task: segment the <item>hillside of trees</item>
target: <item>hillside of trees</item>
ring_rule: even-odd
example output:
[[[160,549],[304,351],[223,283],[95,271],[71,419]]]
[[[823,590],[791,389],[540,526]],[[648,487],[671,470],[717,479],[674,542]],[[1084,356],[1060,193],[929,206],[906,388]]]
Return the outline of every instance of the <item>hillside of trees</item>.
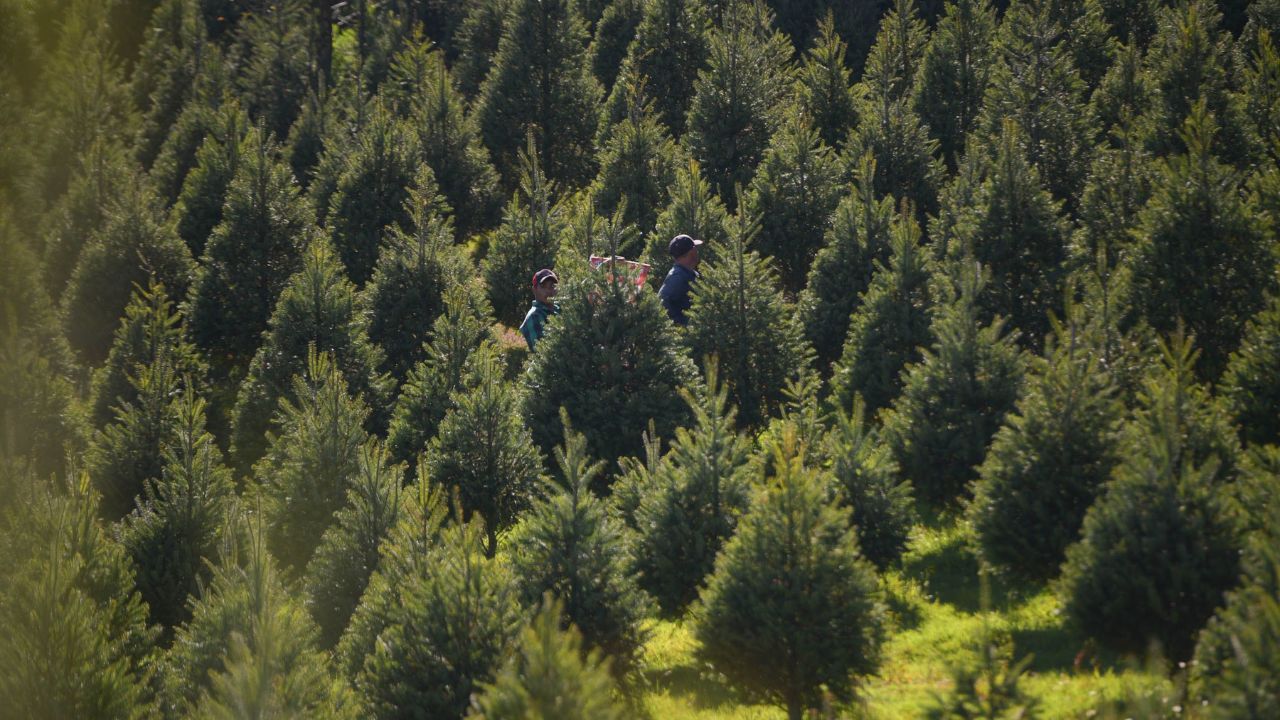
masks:
[[[1280,717],[1280,53],[1278,0],[0,0],[0,718],[181,718]],[[671,323],[656,295],[677,233],[705,240],[687,327]],[[560,307],[532,352],[516,330],[531,303],[530,276],[554,267]],[[640,289],[587,261],[617,254],[653,266]]]

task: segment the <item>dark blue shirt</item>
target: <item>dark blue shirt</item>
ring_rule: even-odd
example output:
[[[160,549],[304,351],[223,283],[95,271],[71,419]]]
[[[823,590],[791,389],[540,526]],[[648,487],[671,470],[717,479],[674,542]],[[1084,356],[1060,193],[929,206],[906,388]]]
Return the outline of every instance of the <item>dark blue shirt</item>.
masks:
[[[681,326],[688,324],[685,313],[691,306],[689,295],[691,284],[699,278],[698,273],[681,265],[674,265],[668,273],[659,292],[659,296],[663,305],[672,321]]]

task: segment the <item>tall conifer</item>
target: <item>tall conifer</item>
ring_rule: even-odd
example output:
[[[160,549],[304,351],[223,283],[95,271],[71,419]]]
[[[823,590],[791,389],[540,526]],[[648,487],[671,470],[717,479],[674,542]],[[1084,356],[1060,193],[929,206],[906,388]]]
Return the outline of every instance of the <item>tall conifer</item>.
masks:
[[[832,16],[829,12],[819,23],[818,32],[805,56],[797,78],[796,96],[798,104],[817,130],[823,142],[829,147],[838,148],[847,138],[850,130],[858,123],[858,113],[849,70],[846,61],[847,46],[836,32]]]
[[[942,16],[923,54],[913,92],[913,107],[923,123],[929,127],[931,136],[939,142],[939,154],[949,168],[954,169],[965,151],[968,135],[976,126],[995,59],[992,44],[996,29],[996,10],[988,0],[956,0],[946,3]]]

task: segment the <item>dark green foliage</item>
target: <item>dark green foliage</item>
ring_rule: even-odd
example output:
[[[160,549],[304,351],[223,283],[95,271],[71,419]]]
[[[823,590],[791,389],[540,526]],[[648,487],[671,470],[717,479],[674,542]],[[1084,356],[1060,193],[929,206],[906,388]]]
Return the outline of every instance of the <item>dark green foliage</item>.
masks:
[[[989,0],[955,0],[947,4],[921,60],[913,96],[913,107],[922,122],[929,127],[931,137],[939,142],[939,154],[949,168],[955,169],[966,149],[967,137],[976,125],[995,59],[992,44],[996,29],[996,11]]]
[[[531,134],[526,150],[520,154],[521,169],[519,186],[507,207],[502,225],[491,234],[489,251],[481,267],[496,319],[513,327],[518,326],[531,300],[531,277],[538,269],[552,266],[565,225],[561,208],[552,205],[552,199],[555,186],[544,173],[540,164],[540,156]]]
[[[205,402],[188,387],[173,403],[173,432],[163,448],[163,465],[160,475],[146,482],[146,491],[137,507],[124,521],[122,544],[138,569],[135,582],[152,620],[168,630],[191,619],[188,597],[199,595],[199,589],[209,582],[211,565],[224,538],[234,496],[234,485],[213,437],[205,429]]]
[[[1134,304],[1156,330],[1168,334],[1183,322],[1205,350],[1199,371],[1204,378],[1217,378],[1225,368],[1229,354],[1239,345],[1247,320],[1264,307],[1266,293],[1276,287],[1273,243],[1265,232],[1253,201],[1241,193],[1239,173],[1218,160],[1210,151],[1218,132],[1205,104],[1200,102],[1187,120],[1181,136],[1189,154],[1172,156],[1157,161],[1152,196],[1138,218],[1138,246],[1133,250]]]
[[[848,330],[840,358],[832,369],[831,384],[833,404],[841,408],[850,406],[855,396],[863,397],[870,417],[893,403],[902,388],[902,369],[921,360],[921,350],[933,341],[930,329],[930,314],[934,299],[930,287],[932,265],[928,250],[920,245],[920,231],[913,218],[900,214],[893,222],[889,239],[890,255],[886,263],[879,263],[869,287],[861,298],[861,303],[848,322]]]
[[[656,422],[658,436],[667,437],[687,418],[684,406],[674,389],[689,384],[696,375],[692,363],[685,357],[654,292],[634,293],[620,281],[612,282],[606,273],[592,273],[560,289],[561,313],[552,319],[523,377],[525,418],[539,447],[548,452],[563,435],[559,414],[562,406],[586,435],[590,454],[612,464],[618,457],[639,452],[642,433],[650,419]]]
[[[402,465],[391,465],[388,454],[375,439],[358,448],[355,472],[347,481],[346,502],[335,514],[331,525],[324,533],[314,554],[307,564],[304,585],[308,607],[320,630],[319,643],[322,648],[332,648],[343,633],[365,590],[370,577],[378,566],[380,546],[399,519],[404,469]]]
[[[308,64],[307,9],[302,0],[282,0],[257,6],[239,25],[237,43],[243,51],[237,81],[242,97],[251,116],[265,125],[266,133],[285,139],[298,114],[308,87]]]
[[[819,22],[818,33],[806,54],[798,74],[795,92],[797,103],[805,115],[817,130],[823,143],[830,147],[838,147],[846,138],[859,119],[849,70],[846,64],[847,46],[835,31],[832,15],[828,15]]]
[[[497,533],[511,526],[531,502],[542,472],[542,459],[520,417],[517,387],[505,378],[496,352],[486,349],[472,355],[460,389],[450,399],[451,407],[440,423],[437,436],[430,442],[425,459],[432,480],[455,492],[463,511],[469,516],[476,514],[483,517],[488,536],[486,551],[490,558],[495,554]]]
[[[819,369],[823,371],[836,359],[845,341],[851,315],[858,306],[861,294],[868,288],[876,262],[887,259],[891,242],[889,238],[894,209],[894,198],[876,199],[873,183],[875,159],[863,154],[849,194],[839,201],[827,225],[821,247],[809,268],[806,286],[798,301],[798,314],[804,324],[805,336],[815,349]]]
[[[325,215],[328,232],[352,282],[361,288],[373,273],[379,254],[379,246],[384,234],[408,230],[411,222],[408,190],[418,169],[419,150],[416,137],[404,122],[398,120],[379,102],[375,102],[354,141],[354,147],[342,150],[341,169]]]
[[[879,100],[889,102],[901,100],[909,95],[928,41],[928,28],[920,16],[915,0],[894,0],[893,5],[880,21],[875,43],[866,59],[862,80],[866,92]]]
[[[112,334],[129,301],[134,285],[144,286],[153,281],[163,283],[175,297],[185,296],[193,266],[191,255],[176,233],[173,224],[165,219],[156,197],[144,182],[124,188],[120,196],[109,204],[103,224],[90,238],[81,253],[62,302],[67,339],[84,360],[95,366],[105,360],[111,344]]]
[[[592,493],[591,486],[603,468],[603,462],[591,463],[586,453],[585,437],[570,430],[566,422],[565,445],[554,450],[560,476],[549,485],[547,498],[537,501],[511,535],[510,558],[526,606],[535,604],[546,592],[559,600],[560,619],[577,627],[587,648],[595,648],[611,659],[611,669],[621,678],[636,666],[646,634],[640,627],[648,612],[649,598],[639,590],[631,572],[622,522],[608,514],[606,503]]]
[[[851,521],[862,554],[878,568],[883,569],[895,562],[905,550],[911,528],[916,518],[910,484],[902,480],[887,447],[881,440],[877,430],[869,426],[865,414],[865,406],[860,398],[855,398],[848,413],[841,409],[833,413],[834,424],[823,440],[821,451],[828,459],[830,473],[834,479],[840,505],[849,508]]]
[[[212,375],[218,379],[239,377],[258,348],[277,299],[295,272],[302,267],[303,250],[313,231],[314,216],[308,203],[301,197],[287,166],[275,156],[275,146],[256,129],[244,140],[244,152],[228,191],[222,222],[213,230],[195,278],[188,310],[189,334],[210,360]]]
[[[728,202],[736,203],[735,188],[749,184],[774,133],[779,127],[792,85],[791,48],[787,38],[773,28],[773,13],[759,0],[733,0],[726,11],[722,25],[710,33],[707,43],[707,68],[698,75],[688,113],[688,132],[683,139],[692,154],[698,160],[713,189]]]
[[[409,372],[393,409],[387,439],[392,456],[396,461],[413,463],[435,435],[439,424],[452,404],[453,394],[464,389],[464,370],[471,355],[490,336],[489,327],[492,321],[482,290],[476,283],[456,284],[444,292],[442,311],[431,327],[429,339],[422,348],[423,359]]]
[[[694,614],[699,655],[744,691],[787,707],[790,719],[800,720],[807,708],[818,706],[822,688],[845,700],[854,692],[852,677],[871,674],[878,666],[883,630],[878,584],[873,567],[860,555],[848,514],[827,499],[829,478],[807,466],[793,428],[767,448],[773,469],[721,555]]]
[[[485,142],[494,155],[495,163],[510,185],[516,183],[520,165],[517,155],[525,148],[526,134],[531,134],[542,151],[549,178],[572,185],[584,184],[593,171],[592,142],[595,133],[596,111],[602,92],[589,67],[585,51],[585,29],[573,3],[568,0],[513,0],[489,74],[480,90],[476,112]]]
[[[438,194],[433,175],[428,165],[421,165],[405,204],[410,223],[409,231],[393,226],[383,240],[377,266],[365,292],[371,312],[369,338],[382,348],[386,356],[382,368],[398,381],[403,381],[412,368],[425,358],[424,343],[430,338],[432,322],[444,311],[445,294],[452,285],[465,281],[472,271],[470,264],[454,248],[448,207]]]
[[[1276,408],[1280,407],[1280,300],[1273,296],[1265,309],[1248,322],[1240,346],[1231,357],[1221,383],[1221,393],[1244,441],[1250,444],[1280,444],[1280,418],[1277,418]]]
[[[469,99],[474,101],[493,63],[493,59],[497,52],[506,17],[515,0],[481,0],[468,3],[456,36],[457,60],[452,68],[458,83],[459,90]]]
[[[0,637],[0,697],[6,714],[36,720],[52,720],[71,717],[102,718],[146,718],[155,714],[154,699],[150,687],[156,632],[146,624],[147,609],[133,588],[134,568],[123,548],[98,521],[97,497],[85,475],[72,476],[66,485],[37,479],[17,463],[6,461],[0,467],[0,483],[6,499],[0,517],[0,613],[7,629]]]
[[[207,135],[217,126],[218,116],[227,105],[233,105],[238,113],[240,107],[233,94],[227,64],[217,46],[210,44],[204,47],[201,73],[197,78],[191,95],[169,130],[150,169],[150,176],[163,200],[170,206],[176,201],[183,188],[187,176],[196,165],[196,155]]]
[[[1215,401],[1192,379],[1195,356],[1189,342],[1176,338],[1164,348],[1164,367],[1147,381],[1138,411],[1121,444],[1121,460],[1103,494],[1085,516],[1080,542],[1068,550],[1059,591],[1068,617],[1107,649],[1139,654],[1155,642],[1170,659],[1185,660],[1192,654],[1196,634],[1237,581],[1241,546],[1240,526],[1222,489],[1235,475],[1237,445]]]
[[[681,391],[694,416],[693,426],[677,430],[669,454],[656,464],[657,447],[647,447],[651,464],[642,483],[634,486],[638,496],[631,514],[637,534],[634,561],[641,587],[652,594],[665,616],[678,616],[697,596],[699,587],[713,569],[716,555],[733,533],[739,515],[746,509],[749,493],[748,464],[751,442],[734,427],[735,410],[728,402],[728,388],[719,384],[714,360],[707,364],[707,382],[695,392]]]
[[[131,78],[131,88],[135,104],[142,113],[141,127],[138,133],[138,158],[145,167],[151,167],[176,120],[191,97],[207,53],[217,52],[209,42],[197,0],[167,0],[159,4],[147,25],[147,33]]]
[[[654,115],[651,103],[638,88],[629,101],[626,117],[613,127],[599,156],[600,172],[590,188],[597,211],[608,217],[626,204],[622,219],[643,233],[654,231],[659,213],[670,201],[669,193],[680,168],[686,164],[684,154]]]
[[[573,625],[561,631],[562,605],[549,599],[521,633],[512,656],[493,681],[482,685],[467,717],[471,720],[495,720],[540,717],[568,720],[620,720],[627,715],[614,698],[613,684],[609,674],[611,663],[596,650],[584,650],[583,637]]]
[[[407,48],[393,60],[388,90],[406,92],[410,121],[417,134],[422,158],[433,171],[441,193],[452,209],[459,236],[465,238],[494,224],[502,207],[497,174],[490,163],[488,152],[481,143],[477,120],[465,110],[465,102],[439,53],[424,43]]]
[[[641,0],[616,0],[609,3],[599,21],[595,26],[593,40],[589,49],[590,61],[593,74],[606,90],[612,87],[644,14],[646,3]]]
[[[1270,32],[1263,30],[1256,34],[1257,48],[1239,72],[1239,83],[1245,97],[1245,107],[1262,146],[1269,151],[1269,156],[1275,160],[1280,144],[1280,57],[1273,43]]]
[[[668,244],[675,235],[684,234],[703,240],[705,244],[700,249],[700,257],[705,261],[715,257],[718,248],[728,237],[725,227],[728,221],[728,215],[724,205],[704,178],[696,160],[690,160],[687,165],[677,170],[674,183],[669,190],[671,202],[658,216],[655,230],[647,237],[644,261],[652,265],[649,277],[655,288],[659,287],[673,263],[668,251]]]
[[[1079,536],[1080,524],[1119,460],[1118,433],[1123,407],[1116,396],[1114,382],[1101,362],[1096,336],[1071,309],[1066,323],[1058,323],[1046,344],[1045,358],[1033,360],[1025,393],[994,438],[973,489],[974,497],[967,510],[985,562],[1019,577],[1045,581],[1055,576],[1068,548]]]
[[[715,260],[703,266],[702,276],[693,286],[689,323],[683,339],[695,358],[719,355],[721,370],[732,400],[739,411],[739,423],[745,427],[758,427],[779,407],[786,381],[808,373],[813,353],[804,338],[801,324],[781,291],[773,265],[747,246],[753,241],[759,226],[750,220],[738,219],[730,230],[731,239]]]
[[[651,0],[643,3],[642,16],[600,119],[601,130],[612,125],[625,114],[628,86],[643,84],[650,96],[654,98],[659,119],[677,137],[683,135],[689,106],[699,72],[706,64],[708,55],[707,38],[711,28],[704,3],[697,0]]]
[[[466,709],[474,691],[497,675],[503,660],[518,635],[522,618],[513,576],[500,562],[483,557],[485,529],[478,520],[446,529],[439,545],[429,550],[421,572],[403,578],[399,603],[388,608],[389,616],[372,654],[368,657],[358,683],[373,718],[400,717],[408,707],[421,717],[460,717]]]
[[[79,257],[92,235],[105,224],[109,206],[118,200],[126,188],[138,181],[137,169],[131,161],[125,148],[110,140],[96,142],[86,150],[73,172],[66,192],[50,210],[46,222],[49,228],[42,252],[42,275],[45,285],[51,293],[61,294],[74,270]]]
[[[222,222],[231,184],[237,176],[243,151],[253,153],[254,146],[245,144],[249,131],[247,118],[236,102],[229,100],[221,105],[216,112],[212,112],[203,139],[192,159],[193,165],[185,177],[173,211],[177,219],[177,231],[195,256],[199,257],[204,253],[209,236],[217,225]],[[240,199],[233,196],[233,202]]]
[[[958,499],[977,475],[976,468],[983,458],[988,444],[1016,400],[1022,380],[1024,361],[1012,335],[1005,333],[1002,319],[982,325],[977,307],[983,287],[975,266],[958,269],[959,289],[937,304],[930,331],[935,339],[931,349],[924,351],[921,361],[904,370],[902,394],[884,419],[886,438],[905,477],[911,481],[919,498],[940,505]]]
[[[332,355],[313,352],[307,360],[306,374],[292,377],[292,398],[283,398],[273,424],[279,429],[261,462],[255,468],[262,503],[261,512],[272,554],[288,569],[299,574],[308,565],[326,530],[333,524],[337,511],[343,507],[352,484],[358,479],[382,472],[377,457],[361,450],[369,438],[362,426],[370,411],[359,398],[348,395],[348,385]],[[341,630],[326,626],[330,637]]]
[[[772,258],[777,264],[785,289],[794,294],[802,287],[840,198],[842,169],[835,153],[821,140],[817,131],[804,116],[793,113],[772,137],[756,174],[747,191],[743,212],[760,220],[760,231],[754,246],[763,254]]]
[[[376,424],[384,416],[389,380],[375,372],[382,360],[380,350],[368,340],[366,327],[367,319],[356,291],[342,274],[341,266],[325,240],[315,240],[302,259],[303,265],[281,294],[260,347],[241,386],[232,417],[232,449],[237,469],[244,473],[261,456],[267,445],[266,433],[280,400],[293,397],[293,377],[308,368],[308,356],[318,352],[332,352],[335,368],[341,373],[351,393],[361,397],[374,412],[371,423]]]

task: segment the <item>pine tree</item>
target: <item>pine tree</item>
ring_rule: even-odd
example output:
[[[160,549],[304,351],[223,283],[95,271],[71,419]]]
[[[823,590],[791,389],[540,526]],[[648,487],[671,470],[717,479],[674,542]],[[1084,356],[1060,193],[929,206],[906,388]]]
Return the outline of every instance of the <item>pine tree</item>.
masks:
[[[379,102],[375,102],[353,148],[344,151],[342,167],[325,216],[331,240],[343,262],[349,278],[359,287],[363,287],[372,274],[378,258],[380,242],[385,234],[408,230],[411,220],[408,210],[409,188],[417,173],[419,150],[415,137],[404,122],[398,120]]]
[[[1076,308],[1068,308],[1066,322],[1056,322],[1046,345],[1045,356],[1032,362],[1025,393],[996,435],[978,474],[968,512],[985,562],[1021,577],[1045,581],[1055,576],[1068,548],[1078,537],[1082,520],[1120,459],[1118,436],[1123,407],[1116,396],[1114,382],[1102,365],[1096,335]]]
[[[553,265],[564,223],[562,209],[551,204],[555,185],[542,170],[538,149],[530,133],[526,150],[520,154],[521,169],[519,187],[508,204],[502,225],[491,235],[489,251],[481,266],[495,315],[498,320],[514,327],[518,325],[530,298],[530,277],[539,269]]]
[[[637,534],[634,561],[641,586],[654,597],[665,616],[676,616],[697,597],[698,589],[713,568],[717,553],[733,534],[739,514],[746,509],[749,493],[748,464],[751,442],[735,428],[736,411],[728,401],[728,388],[720,384],[715,362],[708,362],[706,383],[695,392],[681,391],[694,417],[693,426],[677,430],[669,453],[654,467],[632,513]]]
[[[873,567],[860,555],[847,512],[828,501],[828,478],[807,466],[793,429],[765,450],[771,454],[773,470],[740,523],[739,531],[727,544],[694,612],[699,657],[727,676],[732,684],[787,708],[789,719],[798,720],[819,702],[822,686],[839,698],[848,699],[853,693],[852,676],[870,674],[877,668],[883,632],[878,584]]]
[[[605,89],[606,95],[613,86],[628,50],[635,37],[637,29],[644,15],[646,3],[639,0],[619,0],[608,4],[594,30],[593,39],[589,48],[590,63],[593,74]]]
[[[459,237],[466,238],[496,223],[502,206],[497,174],[490,163],[488,151],[481,142],[477,119],[467,112],[465,101],[448,69],[440,52],[423,43],[407,47],[393,61],[389,81],[390,89],[400,88],[406,93],[410,122],[416,132],[422,158],[433,171],[441,193],[452,208]]]
[[[7,461],[0,465],[0,478],[7,500],[0,514],[0,584],[0,619],[8,629],[0,637],[0,701],[12,716],[45,720],[70,717],[144,718],[155,714],[154,698],[150,687],[156,631],[147,625],[147,607],[133,588],[134,569],[125,551],[98,519],[97,497],[85,475],[71,475],[66,485],[38,479],[15,462]]]
[[[1004,332],[1004,323],[999,318],[986,325],[981,324],[977,307],[984,284],[977,263],[955,269],[957,287],[935,307],[930,332],[935,339],[930,350],[924,350],[921,361],[905,369],[902,379],[903,392],[884,418],[886,438],[903,473],[912,483],[918,497],[935,504],[944,504],[958,499],[976,476],[976,467],[983,459],[987,446],[1018,396],[1023,374],[1023,358],[1015,343],[1015,336]]]
[[[506,17],[514,4],[514,0],[480,0],[479,2],[469,3],[456,35],[457,59],[452,68],[462,94],[473,102],[477,99],[482,85],[493,64],[493,59],[497,52]]]
[[[804,324],[805,336],[815,349],[819,369],[824,371],[837,356],[845,340],[851,315],[858,305],[860,296],[869,287],[876,262],[887,259],[890,246],[890,228],[893,221],[894,201],[892,197],[877,199],[874,191],[875,159],[867,154],[862,156],[849,194],[841,199],[830,219],[823,241],[809,269],[806,285],[798,300],[799,314]]]
[[[138,158],[144,167],[151,168],[171,128],[192,96],[207,53],[215,51],[209,41],[198,3],[192,0],[167,0],[156,7],[147,26],[147,33],[131,78],[131,90],[134,102],[143,116],[138,134]]]
[[[93,234],[82,251],[62,301],[62,308],[68,341],[84,360],[95,366],[106,359],[111,343],[111,336],[129,301],[133,285],[145,286],[153,280],[169,287],[173,297],[185,296],[193,264],[190,253],[177,235],[171,222],[166,221],[151,189],[143,184],[126,188],[118,199],[110,204],[102,228]]]
[[[253,145],[245,144],[250,131],[247,117],[236,102],[228,100],[212,113],[202,141],[194,154],[190,171],[186,174],[176,201],[173,212],[177,219],[178,233],[197,258],[204,254],[210,234],[224,220],[224,211],[232,182],[236,178],[243,153],[253,151]]]
[[[266,434],[280,400],[294,397],[293,377],[308,368],[310,354],[332,352],[334,365],[342,375],[351,393],[363,398],[367,406],[375,410],[370,423],[376,425],[383,414],[388,382],[386,377],[374,373],[381,361],[381,353],[368,339],[362,304],[353,287],[343,276],[340,264],[325,240],[321,239],[313,242],[303,258],[303,267],[294,276],[281,294],[262,342],[243,382],[232,414],[232,453],[238,471],[245,472],[261,457],[267,445]]]
[[[486,145],[493,153],[496,166],[512,185],[522,164],[517,157],[525,145],[526,135],[531,133],[544,154],[547,176],[573,186],[585,183],[591,177],[595,113],[602,92],[587,63],[585,27],[573,3],[566,0],[513,0],[492,65],[478,96],[476,112]]]
[[[314,214],[299,192],[286,165],[275,156],[275,146],[258,130],[252,130],[243,143],[242,160],[228,189],[222,220],[212,233],[193,283],[188,315],[190,337],[210,358],[212,378],[237,380],[253,357],[280,294],[303,263],[303,250],[314,225]]]
[[[1189,154],[1172,156],[1157,161],[1152,196],[1138,218],[1138,242],[1133,255],[1134,303],[1156,331],[1171,333],[1181,321],[1205,348],[1200,371],[1204,378],[1217,378],[1223,371],[1229,354],[1238,346],[1249,318],[1264,307],[1266,293],[1275,288],[1272,244],[1264,232],[1252,199],[1242,196],[1238,172],[1218,160],[1211,152],[1217,132],[1215,122],[1204,103],[1198,104],[1188,119],[1181,136]]]
[[[1280,59],[1269,31],[1262,29],[1257,32],[1256,37],[1256,48],[1239,72],[1238,82],[1245,98],[1245,109],[1262,146],[1273,160],[1277,158],[1277,147],[1280,143]]]
[[[1239,347],[1230,358],[1220,386],[1221,394],[1233,418],[1238,425],[1242,439],[1250,445],[1280,445],[1280,427],[1274,409],[1280,406],[1280,301],[1273,295],[1266,307],[1247,324]]]
[[[759,168],[747,191],[743,213],[760,218],[760,232],[756,240],[756,248],[777,263],[784,288],[793,294],[802,287],[840,198],[842,169],[834,151],[822,142],[816,129],[802,116],[792,113],[771,138]]]
[[[860,552],[879,569],[884,569],[898,560],[904,552],[915,517],[911,485],[902,479],[885,443],[881,440],[879,432],[867,424],[865,403],[856,395],[848,412],[841,408],[832,413],[833,426],[826,434],[819,450],[828,458],[829,470],[835,481],[840,505],[849,509],[849,520],[856,535]]]
[[[597,649],[611,659],[611,670],[621,679],[635,666],[646,635],[640,626],[648,611],[649,598],[638,589],[636,578],[629,569],[623,528],[618,520],[607,513],[606,503],[592,493],[591,487],[603,468],[603,462],[592,463],[587,455],[585,437],[571,430],[567,421],[565,443],[554,452],[560,475],[555,483],[548,483],[547,496],[535,502],[511,536],[511,565],[527,607],[548,593],[560,601],[559,617],[578,628],[586,647]]]
[[[168,131],[151,166],[149,175],[165,203],[172,206],[178,198],[188,175],[196,165],[198,151],[208,135],[218,126],[219,115],[231,104],[240,113],[241,108],[234,94],[227,61],[218,45],[210,43],[203,46],[200,73],[196,78],[190,96]]]
[[[613,684],[610,677],[611,663],[596,650],[584,651],[582,636],[573,625],[562,631],[560,618],[565,614],[560,603],[548,600],[519,636],[514,653],[492,683],[483,684],[467,716],[471,720],[497,720],[533,717],[560,718],[567,720],[620,720],[627,715],[614,698]]]
[[[437,436],[430,442],[425,459],[429,473],[433,480],[457,493],[462,510],[469,516],[476,514],[484,518],[487,535],[486,554],[492,558],[497,551],[497,533],[510,527],[531,502],[542,472],[542,459],[519,415],[519,398],[514,384],[504,379],[499,357],[487,348],[474,354],[469,363],[463,387],[450,398],[451,407],[440,423]]]
[[[137,507],[124,521],[121,544],[138,568],[136,582],[141,598],[148,605],[150,618],[168,631],[191,618],[188,597],[199,595],[199,589],[210,581],[210,566],[223,542],[234,497],[234,485],[213,437],[205,429],[205,402],[189,387],[171,403],[174,426],[172,436],[162,447],[163,465],[160,475],[146,483],[145,492]]]
[[[243,49],[244,55],[240,64],[237,85],[251,117],[265,125],[265,131],[279,138],[285,138],[298,114],[308,87],[308,63],[307,10],[302,0],[283,0],[278,2],[262,5],[245,17],[239,25],[237,42]]]
[[[818,33],[806,54],[798,74],[795,95],[800,109],[817,130],[822,142],[828,147],[837,148],[846,140],[850,131],[859,121],[850,74],[846,61],[847,46],[836,32],[832,13],[828,13],[818,24]]]
[[[773,12],[759,0],[733,0],[726,9],[722,25],[710,33],[707,45],[707,69],[698,75],[688,113],[685,143],[717,193],[731,203],[736,202],[735,188],[749,183],[765,153],[769,140],[778,129],[792,82],[791,49],[788,39],[773,28]]]
[[[1147,381],[1135,418],[1126,429],[1120,452],[1122,458],[1103,494],[1085,516],[1079,543],[1068,550],[1059,591],[1067,616],[1105,647],[1124,652],[1142,652],[1156,641],[1169,659],[1186,660],[1194,648],[1195,636],[1237,580],[1241,545],[1238,523],[1220,490],[1236,476],[1238,446],[1221,410],[1203,387],[1195,384],[1193,372],[1196,356],[1189,341],[1176,337],[1163,347],[1163,368]]]
[[[677,170],[674,183],[668,191],[670,202],[657,217],[655,230],[647,236],[643,260],[652,266],[649,278],[658,288],[673,264],[668,249],[669,241],[678,234],[687,234],[705,242],[700,251],[703,260],[710,260],[716,256],[716,248],[729,237],[725,229],[728,219],[728,214],[723,204],[703,176],[697,160],[689,160],[688,164]]]
[[[678,170],[688,163],[683,152],[655,117],[652,105],[641,88],[636,88],[630,99],[626,117],[613,127],[599,157],[600,171],[590,189],[597,212],[608,217],[620,208],[626,208],[622,218],[628,224],[636,226],[641,233],[650,233],[656,228],[659,211],[670,203],[670,188],[675,183]]]
[[[890,232],[890,257],[885,263],[879,263],[859,306],[850,318],[841,356],[832,369],[831,386],[832,404],[840,408],[851,406],[856,395],[863,398],[868,415],[873,416],[896,401],[902,387],[902,373],[905,368],[922,360],[921,349],[931,344],[930,315],[935,297],[930,287],[933,266],[928,250],[920,245],[920,231],[913,218],[901,214],[893,222]]]
[[[311,559],[325,532],[333,523],[335,513],[342,508],[353,481],[371,472],[360,463],[369,458],[360,451],[369,438],[362,426],[369,413],[368,407],[358,398],[348,394],[348,385],[333,357],[313,350],[307,360],[306,374],[292,378],[292,398],[283,398],[273,422],[279,433],[271,436],[267,453],[254,469],[262,502],[261,512],[272,554],[287,568],[300,573]]]
[[[968,135],[976,126],[995,60],[992,43],[996,30],[996,10],[988,0],[954,0],[947,3],[921,59],[913,95],[913,108],[939,145],[939,153],[949,169],[955,170],[966,148]]]
[[[45,286],[52,293],[61,294],[74,271],[78,259],[89,239],[105,225],[110,207],[119,200],[125,189],[137,181],[138,170],[129,159],[127,149],[116,142],[105,139],[94,143],[84,152],[72,174],[67,190],[49,210],[46,222],[49,228],[41,254],[41,273]]]
[[[757,220],[738,218],[730,229],[731,237],[728,247],[703,270],[701,277],[693,287],[689,324],[683,339],[694,358],[719,355],[721,370],[731,397],[739,410],[739,423],[744,427],[758,427],[778,409],[786,381],[807,373],[813,355],[791,305],[784,300],[772,263],[746,247],[754,242],[759,226]]]
[[[404,465],[391,465],[389,456],[378,440],[372,440],[359,447],[354,475],[347,479],[346,502],[335,514],[332,524],[324,533],[306,568],[304,588],[308,607],[320,630],[319,646],[331,649],[338,641],[356,608],[379,561],[379,548],[397,522],[400,514]]]
[[[392,457],[397,461],[413,464],[436,434],[440,422],[451,407],[453,394],[464,389],[464,372],[468,360],[490,336],[491,314],[481,288],[475,283],[456,284],[444,292],[442,312],[432,325],[429,338],[422,349],[423,359],[408,374],[392,411],[387,440]]]
[[[904,99],[909,95],[928,42],[928,29],[920,14],[914,0],[894,0],[893,5],[880,21],[875,44],[867,57],[863,75],[863,82],[868,92],[878,98],[890,102]]]
[[[483,550],[485,530],[478,520],[445,529],[439,545],[429,550],[420,574],[404,577],[398,604],[390,608],[387,626],[378,637],[376,650],[366,660],[358,683],[373,718],[399,717],[403,708],[413,708],[427,717],[461,717],[475,689],[494,679],[508,650],[517,637],[522,619],[513,576],[499,561],[484,558]]]

